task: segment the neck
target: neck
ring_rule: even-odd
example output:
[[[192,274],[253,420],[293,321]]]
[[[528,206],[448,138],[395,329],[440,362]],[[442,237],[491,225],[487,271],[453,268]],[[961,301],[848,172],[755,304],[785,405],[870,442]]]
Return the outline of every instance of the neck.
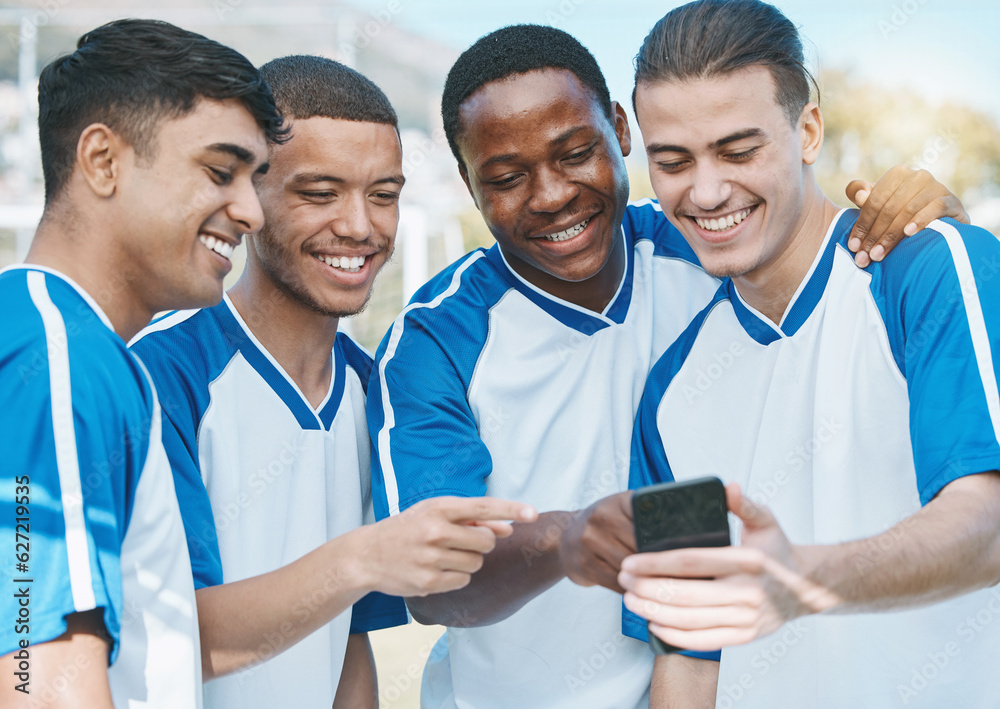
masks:
[[[61,210],[47,211],[38,227],[25,260],[26,264],[43,266],[63,273],[74,281],[100,306],[111,322],[116,333],[127,342],[151,320],[157,311],[143,302],[131,286],[132,279],[126,266],[118,256],[110,231],[99,226],[88,224],[86,220],[65,213]]]
[[[238,312],[257,339],[293,380],[314,408],[322,402],[329,390],[333,368],[332,352],[340,320],[314,311],[292,296],[276,286],[260,267],[248,259],[246,267],[238,282],[228,293]]]
[[[524,262],[504,252],[504,256],[512,269],[533,285],[551,295],[591,311],[601,313],[608,306],[618,289],[626,267],[626,262],[623,245],[624,235],[620,228],[607,261],[596,275],[581,281],[569,281],[561,279],[529,266]]]
[[[786,248],[770,261],[741,276],[735,276],[733,280],[740,294],[748,304],[776,324],[780,323],[793,296],[808,272],[822,244],[824,238],[839,209],[824,195],[814,183],[812,193],[805,196],[803,209]]]

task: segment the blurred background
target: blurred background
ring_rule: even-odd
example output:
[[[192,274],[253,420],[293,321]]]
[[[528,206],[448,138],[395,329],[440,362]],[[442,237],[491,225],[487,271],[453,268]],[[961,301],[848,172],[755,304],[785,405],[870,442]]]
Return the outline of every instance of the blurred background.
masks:
[[[607,76],[612,97],[627,106],[633,131],[637,130],[629,104],[632,87],[632,60],[647,31],[664,13],[681,3],[640,0],[508,0],[498,4],[443,0],[175,0],[169,3],[132,0],[0,0],[0,267],[22,259],[41,213],[43,197],[36,125],[37,71],[56,56],[73,50],[78,35],[111,19],[134,16],[162,19],[206,35],[238,49],[256,64],[290,53],[316,53],[346,62],[382,86],[399,113],[407,184],[403,192],[397,254],[378,279],[369,308],[343,326],[372,351],[414,290],[432,275],[470,249],[493,243],[462,183],[441,128],[438,102],[446,73],[459,53],[481,35],[506,24],[527,22],[557,26],[576,36],[593,52]],[[826,194],[845,205],[844,187],[854,176],[874,180],[895,163],[928,169],[961,197],[975,222],[1000,236],[1000,3],[990,0],[842,0],[838,3],[780,0],[776,3],[801,29],[814,72],[819,80],[826,127],[824,154],[817,167]],[[382,707],[416,707],[421,669],[441,628],[413,626],[374,634]],[[627,159],[634,198],[652,196],[641,148]],[[237,252],[233,281],[241,268],[242,251]]]

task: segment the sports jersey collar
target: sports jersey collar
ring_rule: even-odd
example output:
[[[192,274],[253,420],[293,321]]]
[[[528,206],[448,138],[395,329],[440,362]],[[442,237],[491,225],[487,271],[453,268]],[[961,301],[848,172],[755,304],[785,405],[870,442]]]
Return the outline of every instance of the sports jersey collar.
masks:
[[[755,309],[744,300],[731,279],[725,280],[725,286],[736,315],[749,336],[761,344],[766,345],[784,337],[794,336],[812,313],[822,297],[830,275],[837,245],[846,231],[855,223],[851,215],[845,216],[846,209],[842,209],[835,217],[813,262],[792,298],[780,322],[777,327],[772,321]]]
[[[620,228],[622,235],[621,243],[625,253],[626,266],[617,291],[602,313],[597,313],[555,296],[530,283],[511,268],[498,245],[494,245],[487,252],[487,257],[503,271],[507,272],[509,282],[528,299],[564,324],[586,335],[593,334],[609,326],[623,323],[627,315],[631,299],[634,267],[634,246],[630,236]]]
[[[215,308],[224,331],[246,360],[284,402],[304,430],[330,430],[344,391],[346,374],[344,358],[338,347],[334,346],[333,381],[325,398],[315,410],[291,378],[256,338],[238,312],[228,295],[224,293],[224,307]]]
[[[103,310],[91,296],[78,284],[68,276],[56,270],[51,268],[33,264],[17,264],[0,269],[0,276],[8,271],[25,270],[34,270],[46,273],[62,280],[75,290],[95,312],[101,320],[108,328],[114,332],[114,327],[109,318]]]

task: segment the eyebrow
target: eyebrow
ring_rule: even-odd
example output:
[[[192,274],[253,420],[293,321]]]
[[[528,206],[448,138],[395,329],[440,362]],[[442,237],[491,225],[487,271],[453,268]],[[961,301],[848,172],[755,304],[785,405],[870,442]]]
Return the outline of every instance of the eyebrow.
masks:
[[[491,157],[480,166],[480,169],[484,169],[493,165],[513,161],[518,157],[516,153],[509,153]],[[569,129],[550,141],[550,145],[557,145],[567,141],[580,131],[584,130],[587,126],[578,126]]]
[[[252,165],[256,160],[256,155],[245,147],[236,144],[224,143],[216,143],[207,147],[209,151],[230,155],[246,165]],[[262,175],[267,173],[270,166],[266,160],[260,164],[253,173]]]
[[[342,178],[321,173],[300,173],[293,177],[290,182],[294,186],[301,186],[323,182],[331,182],[343,185],[346,181]],[[372,185],[387,184],[394,184],[402,187],[405,182],[405,178],[402,174],[398,174],[381,178],[373,182]]]
[[[713,142],[708,145],[709,150],[714,150],[731,143],[748,138],[765,137],[764,131],[759,128],[749,128],[731,134]],[[690,149],[682,146],[666,144],[654,143],[647,146],[647,152],[652,153],[675,152],[687,154],[691,153]]]

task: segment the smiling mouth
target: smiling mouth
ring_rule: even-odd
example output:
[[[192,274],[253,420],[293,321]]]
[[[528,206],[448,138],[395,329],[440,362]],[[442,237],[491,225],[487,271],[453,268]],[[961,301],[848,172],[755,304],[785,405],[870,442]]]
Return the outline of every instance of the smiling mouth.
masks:
[[[757,204],[741,211],[729,214],[725,217],[717,218],[709,218],[691,217],[699,227],[707,231],[720,232],[730,229],[739,224],[751,214],[756,209]]]
[[[198,239],[205,247],[226,259],[230,259],[235,247],[231,244],[221,239],[211,236],[200,234]]]
[[[323,256],[314,253],[314,258],[333,268],[350,273],[358,273],[364,265],[366,256],[347,257]]]
[[[554,242],[561,242],[572,238],[582,233],[588,224],[589,224],[590,218],[589,218],[563,231],[545,235],[538,237],[544,240]]]

